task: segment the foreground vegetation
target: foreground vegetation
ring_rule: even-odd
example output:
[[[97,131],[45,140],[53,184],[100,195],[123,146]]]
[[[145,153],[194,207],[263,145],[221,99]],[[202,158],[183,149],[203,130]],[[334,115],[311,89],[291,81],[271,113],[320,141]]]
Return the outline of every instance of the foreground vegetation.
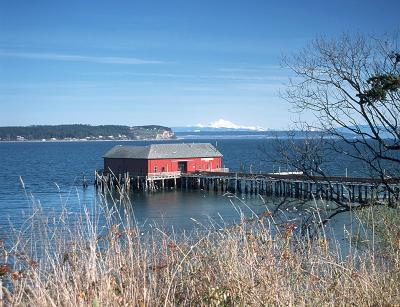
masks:
[[[104,201],[96,214],[87,210],[78,218],[64,210],[56,219],[37,209],[29,220],[29,225],[16,235],[12,248],[1,245],[2,253],[0,260],[1,297],[4,304],[38,306],[162,306],[179,305],[192,306],[205,305],[220,306],[243,305],[390,305],[400,303],[400,243],[399,212],[391,208],[368,208],[360,215],[363,222],[356,234],[349,234],[349,238],[359,246],[350,245],[348,250],[342,251],[337,243],[322,233],[317,237],[297,237],[295,224],[287,223],[278,226],[269,211],[261,218],[246,220],[237,225],[223,228],[212,227],[208,230],[178,237],[155,227],[145,233],[129,218],[121,218],[124,201],[116,201],[111,206]],[[100,227],[99,216],[105,216],[105,226]]]

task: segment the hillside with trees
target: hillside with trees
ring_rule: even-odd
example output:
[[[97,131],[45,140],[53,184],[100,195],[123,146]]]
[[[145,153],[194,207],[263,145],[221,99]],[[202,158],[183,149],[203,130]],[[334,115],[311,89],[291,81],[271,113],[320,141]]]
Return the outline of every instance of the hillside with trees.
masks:
[[[16,141],[49,140],[53,141],[60,140],[134,140],[157,139],[169,139],[174,138],[174,134],[170,128],[156,125],[137,126],[109,125],[92,126],[90,125],[75,124],[71,125],[40,125],[20,127],[0,127],[0,141]]]

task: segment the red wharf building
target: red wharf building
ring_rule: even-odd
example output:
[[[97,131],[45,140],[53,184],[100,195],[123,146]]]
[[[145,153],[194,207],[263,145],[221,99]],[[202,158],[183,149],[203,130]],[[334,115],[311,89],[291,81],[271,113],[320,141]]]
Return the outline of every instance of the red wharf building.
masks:
[[[103,156],[104,160],[104,170],[107,171],[111,170],[114,174],[120,174],[129,172],[129,174],[140,176],[146,176],[150,174],[179,172],[184,173],[190,173],[198,171],[218,171],[222,169],[222,155],[215,147],[208,143],[194,143],[192,144],[154,144],[146,146],[125,146],[119,145],[114,147]]]

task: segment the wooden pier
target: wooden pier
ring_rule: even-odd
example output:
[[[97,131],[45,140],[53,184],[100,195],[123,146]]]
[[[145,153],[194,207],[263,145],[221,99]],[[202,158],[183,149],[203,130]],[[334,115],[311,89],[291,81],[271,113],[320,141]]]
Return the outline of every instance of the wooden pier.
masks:
[[[154,191],[171,188],[188,190],[193,189],[212,190],[217,192],[243,194],[257,194],[274,197],[287,197],[307,200],[315,198],[335,201],[365,203],[371,200],[377,200],[386,201],[390,203],[399,201],[400,193],[400,178],[387,178],[384,185],[380,179],[351,177],[320,177],[316,176],[308,177],[301,174],[280,174],[274,173],[258,174],[223,172],[197,172],[193,173],[169,172],[148,174],[147,176],[133,176],[128,173],[115,175],[108,172],[96,171],[94,183],[96,188],[103,192],[107,187],[109,190],[118,189],[123,192],[132,189],[137,190]]]

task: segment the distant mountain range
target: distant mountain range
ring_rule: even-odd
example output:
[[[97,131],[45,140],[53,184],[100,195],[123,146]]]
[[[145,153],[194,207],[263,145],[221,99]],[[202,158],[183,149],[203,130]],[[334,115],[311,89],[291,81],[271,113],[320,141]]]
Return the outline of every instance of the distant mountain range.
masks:
[[[173,131],[178,132],[204,132],[208,131],[210,132],[233,131],[257,131],[262,132],[267,130],[263,127],[255,126],[249,126],[239,125],[227,120],[219,119],[219,120],[212,122],[208,124],[198,124],[193,126],[179,127],[172,127]]]
[[[209,139],[222,138],[296,138],[302,138],[309,137],[313,138],[322,136],[329,137],[325,132],[317,130],[313,131],[273,130],[257,126],[249,126],[239,125],[227,120],[221,119],[209,124],[199,124],[191,126],[181,127],[173,127],[172,129],[178,138],[195,139],[204,139],[211,138]],[[350,139],[357,137],[357,134],[351,133],[350,130],[337,128],[337,132],[343,136]],[[369,128],[368,127],[360,126],[364,132]]]
[[[242,126],[236,125],[229,121],[219,120],[219,121],[206,125],[200,125],[184,127],[176,127],[172,128],[178,138],[191,139],[200,139],[245,138],[299,138],[297,139],[306,138],[315,138],[324,135],[325,138],[338,138],[340,135],[348,139],[353,139],[361,136],[360,135],[342,127],[336,129],[337,135],[330,135],[323,131],[316,130],[312,131],[276,130],[267,130],[260,127]],[[382,127],[380,127],[379,132],[380,136],[385,139],[393,139],[393,135],[389,133]],[[372,135],[370,127],[366,125],[359,125],[358,128],[362,133],[367,133]]]
[[[377,129],[378,127],[379,135],[380,137],[384,139],[391,139],[394,137],[393,136],[385,127],[381,126],[376,126]],[[373,135],[371,128],[369,125],[358,125],[357,127],[353,126],[349,126],[350,129],[358,130],[355,128],[359,128],[360,133],[370,134],[368,135]],[[342,127],[335,130],[340,134],[344,134],[355,137],[359,134],[352,132],[348,129]]]
[[[169,128],[164,126],[154,125],[137,126],[107,125],[94,126],[78,124],[74,125],[52,125],[17,127],[0,127],[0,141],[57,141],[62,140],[71,141],[78,140],[82,141],[93,140],[164,140],[180,138],[187,139],[211,139],[234,138],[292,138],[319,137],[325,133],[321,131],[309,131],[267,130],[261,127],[249,126],[242,126],[222,119],[204,126],[200,124],[194,126]],[[347,138],[356,138],[357,134],[351,133],[347,130],[343,129],[337,129],[337,132]],[[359,126],[363,132],[371,132],[368,127]],[[382,133],[382,137],[386,138],[390,138],[390,134]]]
[[[213,130],[189,131],[177,131],[173,128],[177,138],[188,139],[232,139],[247,138],[258,139],[279,138],[283,139],[292,138],[296,138],[300,139],[305,138],[314,138],[319,137],[324,133],[317,131],[310,132],[296,131],[289,131],[285,130],[279,131],[254,131],[220,130],[217,129]]]
[[[109,125],[92,126],[90,125],[74,124],[76,125],[45,125],[18,127],[0,127],[0,141],[33,141],[37,140],[44,141],[53,141],[64,140],[71,141],[78,140],[82,141],[93,140],[143,140],[166,139],[174,139],[175,136],[171,128],[157,125],[135,126]]]

